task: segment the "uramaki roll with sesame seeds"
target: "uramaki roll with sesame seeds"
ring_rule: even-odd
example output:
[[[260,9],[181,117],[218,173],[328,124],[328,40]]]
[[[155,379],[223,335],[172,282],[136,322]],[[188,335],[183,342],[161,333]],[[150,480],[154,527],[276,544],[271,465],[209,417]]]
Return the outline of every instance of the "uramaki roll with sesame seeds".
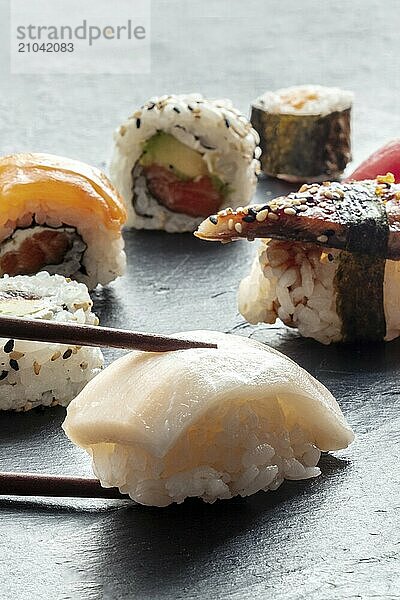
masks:
[[[103,366],[103,357],[100,349],[91,347],[70,346],[57,343],[49,343],[15,340],[11,337],[7,339],[0,339],[0,410],[26,411],[38,406],[66,405],[81,391],[88,381],[98,374]],[[34,276],[4,277],[0,279],[0,314],[32,319],[42,319],[83,324],[98,325],[98,320],[95,314],[91,312],[92,303],[86,286],[58,275],[41,272]]]
[[[226,206],[237,206],[250,201],[255,190],[259,161],[258,136],[246,117],[236,110],[228,100],[208,100],[197,94],[163,96],[149,100],[120,127],[115,136],[115,150],[110,170],[113,181],[125,200],[128,211],[128,226],[147,229],[161,229],[171,232],[193,231],[204,217]]]
[[[274,323],[278,317],[288,326],[296,327],[303,336],[311,337],[325,344],[338,341],[389,341],[400,335],[400,186],[394,184],[394,175],[388,174],[371,181],[303,185],[298,192],[270,201],[263,205],[248,206],[239,211],[225,210],[203,222],[196,233],[199,238],[225,242],[242,238],[248,239],[263,238],[249,276],[242,280],[239,291],[239,310],[250,323]]]
[[[338,178],[351,158],[350,122],[353,93],[336,88],[326,87],[318,85],[303,85],[281,89],[274,92],[267,92],[252,102],[251,122],[260,135],[260,144],[262,151],[261,160],[262,170],[268,175],[292,182],[315,181]]]

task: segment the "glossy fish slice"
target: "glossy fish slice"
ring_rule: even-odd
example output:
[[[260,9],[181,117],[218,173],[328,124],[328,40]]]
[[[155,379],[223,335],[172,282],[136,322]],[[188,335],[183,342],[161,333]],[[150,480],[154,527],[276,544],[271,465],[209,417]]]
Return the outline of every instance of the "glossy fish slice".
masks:
[[[356,168],[350,176],[346,178],[346,181],[353,180],[359,180],[372,179],[376,177],[378,173],[382,173],[389,172],[393,173],[396,182],[400,184],[400,139],[396,139],[389,142],[374,152]]]
[[[234,210],[228,208],[202,222],[194,235],[205,240],[227,242],[243,238],[250,240],[257,238],[273,238],[314,243],[325,247],[334,248],[396,260],[400,260],[400,185],[394,184],[394,176],[389,173],[376,179],[358,182],[311,184],[305,184],[299,190],[284,197],[279,197],[262,204],[252,205]]]
[[[52,207],[59,208],[66,206],[81,213],[88,212],[96,214],[106,228],[119,230],[126,220],[126,212],[122,200],[106,176],[97,169],[86,164],[72,159],[41,153],[22,153],[7,156],[0,158],[0,221],[19,218],[28,203],[32,204],[33,200],[43,203],[51,201]]]

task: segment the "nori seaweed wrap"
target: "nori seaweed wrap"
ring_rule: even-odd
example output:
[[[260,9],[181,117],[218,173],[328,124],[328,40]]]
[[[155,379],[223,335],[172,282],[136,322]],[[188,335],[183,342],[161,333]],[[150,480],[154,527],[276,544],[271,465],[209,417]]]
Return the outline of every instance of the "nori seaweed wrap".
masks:
[[[268,175],[293,182],[316,181],[337,179],[351,159],[350,125],[351,117],[352,94],[337,88],[327,88],[319,86],[299,86],[266,93],[253,102],[251,113],[251,121],[253,126],[259,133],[262,152],[261,158],[262,170]]]

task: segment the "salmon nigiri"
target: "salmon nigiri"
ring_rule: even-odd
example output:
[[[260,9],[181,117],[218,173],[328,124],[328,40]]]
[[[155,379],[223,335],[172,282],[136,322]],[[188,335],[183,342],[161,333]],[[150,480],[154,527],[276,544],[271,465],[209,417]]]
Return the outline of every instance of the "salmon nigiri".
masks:
[[[42,270],[63,275],[85,283],[92,289],[99,283],[105,285],[122,273],[126,264],[121,229],[126,219],[126,214],[121,197],[104,174],[97,169],[81,162],[48,154],[25,153],[7,156],[0,159],[0,275],[34,274]]]

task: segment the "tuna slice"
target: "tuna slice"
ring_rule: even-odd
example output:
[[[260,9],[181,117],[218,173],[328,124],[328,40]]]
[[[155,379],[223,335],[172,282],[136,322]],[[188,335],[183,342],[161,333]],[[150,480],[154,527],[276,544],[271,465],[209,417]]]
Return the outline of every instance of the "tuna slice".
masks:
[[[359,166],[345,181],[357,180],[373,179],[380,173],[390,172],[393,173],[396,182],[400,183],[400,139],[396,139],[386,144],[375,152],[359,165]]]

